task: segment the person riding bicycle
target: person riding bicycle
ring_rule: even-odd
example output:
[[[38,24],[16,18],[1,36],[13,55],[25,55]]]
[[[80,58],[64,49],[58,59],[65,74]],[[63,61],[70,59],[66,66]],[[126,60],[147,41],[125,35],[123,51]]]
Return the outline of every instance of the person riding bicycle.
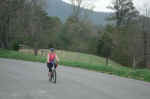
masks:
[[[56,55],[55,50],[54,48],[50,48],[50,53],[48,53],[47,60],[47,66],[49,70],[48,75],[50,79],[52,72],[53,65],[56,69],[57,68],[59,60],[58,56]]]

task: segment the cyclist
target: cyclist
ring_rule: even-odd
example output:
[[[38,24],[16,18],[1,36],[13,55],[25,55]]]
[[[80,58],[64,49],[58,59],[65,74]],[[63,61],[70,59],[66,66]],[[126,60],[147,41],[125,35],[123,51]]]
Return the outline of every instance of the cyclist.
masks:
[[[56,54],[54,48],[50,48],[50,53],[48,53],[47,60],[47,66],[49,70],[48,75],[49,79],[51,77],[52,71],[52,69],[53,65],[56,69],[57,68],[59,60],[59,59]]]

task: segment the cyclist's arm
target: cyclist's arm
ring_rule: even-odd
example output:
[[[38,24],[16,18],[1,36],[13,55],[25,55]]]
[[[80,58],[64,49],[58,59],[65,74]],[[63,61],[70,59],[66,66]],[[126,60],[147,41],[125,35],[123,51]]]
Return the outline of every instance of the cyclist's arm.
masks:
[[[56,56],[56,62],[59,62],[59,59],[57,55]]]
[[[47,63],[49,63],[49,55],[47,55]]]

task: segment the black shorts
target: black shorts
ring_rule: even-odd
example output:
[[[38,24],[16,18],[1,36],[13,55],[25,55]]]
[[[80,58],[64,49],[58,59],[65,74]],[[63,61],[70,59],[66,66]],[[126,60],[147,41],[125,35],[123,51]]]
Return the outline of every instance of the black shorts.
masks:
[[[49,70],[49,72],[52,72],[53,63],[47,63],[47,66]],[[55,69],[56,67],[56,63],[54,63]]]

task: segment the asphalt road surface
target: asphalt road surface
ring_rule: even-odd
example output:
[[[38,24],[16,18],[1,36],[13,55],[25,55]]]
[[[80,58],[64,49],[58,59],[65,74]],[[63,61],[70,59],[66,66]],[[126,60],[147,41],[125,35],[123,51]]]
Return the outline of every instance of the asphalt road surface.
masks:
[[[50,83],[48,80],[47,72],[47,68],[45,64],[39,63],[28,62],[12,60],[4,59],[0,59],[0,99],[150,99],[150,83],[146,83],[146,82],[129,79],[119,77],[91,71],[84,70],[76,68],[66,67],[60,66],[57,70],[58,75],[58,79],[56,84]]]

